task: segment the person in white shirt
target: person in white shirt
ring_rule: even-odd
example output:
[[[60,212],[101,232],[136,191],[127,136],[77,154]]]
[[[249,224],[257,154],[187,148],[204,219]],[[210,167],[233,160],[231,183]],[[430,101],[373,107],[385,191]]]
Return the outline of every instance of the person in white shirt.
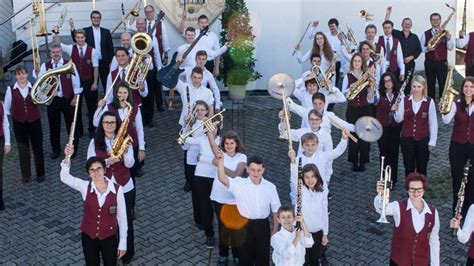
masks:
[[[8,119],[7,114],[5,111],[3,102],[0,102],[0,117],[1,115],[0,121],[1,125],[0,142],[1,148],[3,145],[3,149],[0,149],[0,211],[6,210],[5,209],[4,201],[3,198],[3,165],[4,155],[7,154],[11,151],[10,134],[9,123]]]
[[[195,62],[196,60],[196,67],[200,67],[203,71],[203,78],[201,82],[201,85],[210,89],[213,93],[215,101],[215,109],[216,113],[220,111],[222,105],[219,88],[212,73],[204,67],[207,61],[207,54],[205,50],[201,50],[196,53]],[[187,67],[184,72],[180,76],[184,82],[191,83],[191,77],[192,71],[194,67]]]
[[[309,60],[312,54],[319,54],[321,59],[321,67],[323,71],[326,71],[330,65],[333,59],[337,55],[335,55],[327,38],[325,34],[321,32],[317,32],[314,37],[313,41],[312,48],[303,55],[300,50],[299,44],[295,47],[296,51],[296,56],[300,64],[305,62]],[[336,78],[337,80],[337,75]]]
[[[299,89],[304,91],[306,89],[305,86],[305,80],[304,82],[305,77],[306,77],[313,72],[312,69],[313,66],[321,66],[321,56],[318,54],[311,54],[310,58],[311,68],[303,73],[301,76],[301,78],[295,79],[295,91]]]
[[[224,158],[222,150],[217,158],[218,164],[218,176],[219,180],[234,196],[239,214],[248,220],[245,228],[246,240],[240,249],[239,260],[241,265],[269,265],[270,241],[271,232],[268,217],[271,212],[273,219],[273,234],[278,231],[279,223],[277,217],[277,210],[281,205],[277,190],[275,185],[262,177],[265,171],[263,159],[258,156],[253,156],[248,159],[246,170],[249,177],[245,178],[240,177],[230,178],[226,175],[224,165]]]
[[[80,192],[84,203],[84,212],[81,225],[81,232],[82,244],[86,265],[99,265],[101,253],[103,265],[116,265],[118,259],[121,259],[127,252],[127,217],[123,187],[112,182],[105,174],[106,163],[103,158],[97,157],[90,157],[86,163],[86,169],[91,180],[85,180],[75,177],[70,174],[70,165],[62,161],[60,176],[62,182],[72,188]],[[74,148],[71,144],[67,144],[65,150],[65,154],[71,156]],[[101,208],[106,209],[100,219]]]
[[[134,52],[132,48],[131,47],[131,37],[130,33],[126,32],[121,33],[120,42],[121,47],[122,47],[128,50],[128,53],[130,58],[133,56]],[[111,63],[110,70],[111,72],[119,67],[117,60],[118,59],[114,56]],[[150,67],[151,70],[153,67],[153,62]]]
[[[434,100],[427,95],[427,87],[426,80],[421,76],[417,75],[413,77],[411,87],[411,95],[401,100],[398,108],[393,106],[395,122],[399,123],[402,122],[401,138],[400,141],[406,177],[409,173],[416,172],[427,175],[427,167],[430,153],[435,148],[437,140],[438,126],[436,109]]]
[[[314,243],[313,238],[306,225],[302,216],[295,216],[293,210],[290,206],[281,206],[278,210],[278,220],[282,227],[278,232],[271,237],[271,245],[273,249],[272,259],[274,264],[277,266],[298,265],[303,265],[305,262],[305,257],[306,249],[312,247]],[[295,221],[301,225],[298,228],[294,226]]]
[[[474,31],[469,33],[466,36],[465,34],[461,29],[459,33],[459,37],[456,41],[456,47],[461,49],[465,49],[466,50],[465,61],[464,59],[465,67],[465,76],[474,76]]]
[[[210,196],[218,222],[219,236],[219,258],[218,265],[227,265],[229,253],[229,246],[231,246],[234,265],[238,265],[239,261],[238,246],[241,244],[239,235],[241,235],[239,228],[244,225],[237,223],[235,218],[230,214],[233,210],[234,215],[239,215],[235,204],[235,198],[216,177],[213,182],[212,190]],[[215,157],[219,156],[219,149],[224,152],[224,166],[226,174],[229,178],[234,178],[238,176],[242,176],[245,170],[245,166],[247,161],[247,156],[243,153],[244,147],[239,137],[236,132],[231,130],[226,132],[222,137],[220,145],[215,142],[213,134],[208,134],[209,142],[211,145],[212,151]]]
[[[345,97],[337,87],[334,87],[330,79],[327,80],[327,85],[331,88],[323,87],[318,86],[324,86],[325,80],[323,76],[312,72],[308,76],[304,77],[304,86],[300,89],[295,89],[292,94],[300,101],[303,107],[308,108],[312,108],[312,97],[314,93],[319,92],[323,93],[325,95],[328,102],[328,110],[331,104],[342,103],[346,101]]]
[[[197,100],[202,100],[209,105],[209,116],[214,115],[214,107],[213,109],[214,99],[212,93],[209,89],[202,86],[203,70],[198,67],[194,67],[191,73],[191,83],[186,83],[179,80],[178,81],[176,88],[180,96],[182,104],[182,109],[179,121],[178,123],[182,126],[186,125],[185,124],[185,120],[186,116],[190,116],[195,104]]]
[[[408,199],[401,200],[388,203],[385,207],[385,215],[389,216],[393,216],[394,223],[390,259],[390,265],[427,265],[440,266],[440,247],[439,234],[440,224],[438,211],[424,200],[423,196],[428,186],[428,182],[425,176],[419,173],[410,173],[405,180],[405,188],[408,194]],[[378,214],[382,214],[383,200],[382,195],[385,182],[379,180],[377,183],[377,192],[379,193],[374,199],[374,206]]]
[[[403,59],[403,54],[401,44],[397,38],[392,35],[393,29],[393,22],[389,20],[385,20],[383,26],[384,36],[379,36],[378,40],[377,45],[383,47],[386,53],[380,56],[385,56],[385,69],[381,70],[384,72],[389,71],[391,72],[402,81],[404,80],[405,71],[405,67]]]
[[[457,238],[461,243],[465,244],[471,239],[467,255],[467,260],[466,265],[474,265],[474,242],[471,238],[474,230],[474,205],[470,204],[466,217],[464,221],[463,227],[461,229],[460,222],[462,217],[455,217],[451,219],[450,224],[450,228],[457,230],[456,233]]]
[[[301,170],[302,177],[301,196],[301,216],[305,219],[308,230],[311,234],[315,244],[311,247],[306,249],[305,265],[319,265],[320,257],[323,246],[327,246],[329,242],[328,237],[329,220],[328,203],[328,185],[324,182],[316,164],[310,163],[303,166]],[[292,163],[290,168],[291,176],[291,183],[297,188],[299,175],[298,168],[299,160],[290,157]]]

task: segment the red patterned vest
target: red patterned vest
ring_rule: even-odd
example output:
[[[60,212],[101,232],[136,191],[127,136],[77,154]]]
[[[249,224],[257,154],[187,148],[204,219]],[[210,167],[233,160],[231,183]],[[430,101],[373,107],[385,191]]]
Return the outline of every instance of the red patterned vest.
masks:
[[[454,123],[451,140],[457,143],[463,144],[468,142],[474,145],[474,115],[469,116],[467,112],[462,108],[460,102],[455,102],[457,109],[454,118]]]
[[[129,182],[130,178],[130,169],[125,166],[123,161],[120,161],[106,168],[106,172],[105,175],[110,178],[114,177],[116,181],[119,185],[124,186]],[[99,150],[97,146],[95,148],[96,156],[100,157],[104,159],[108,158],[109,157],[108,152],[100,149]]]
[[[465,62],[466,66],[472,66],[474,63],[474,32],[470,32],[472,33],[469,33],[469,42],[467,46],[467,49],[465,57]]]
[[[363,89],[353,100],[348,100],[348,105],[354,107],[363,107],[369,105],[367,98],[368,94],[367,89]],[[347,75],[348,79],[348,85],[350,88],[351,84],[352,84],[358,80],[352,73],[348,73]]]
[[[156,21],[155,24],[155,36],[157,40],[159,49],[160,55],[163,55],[164,49],[163,42],[162,25],[162,21]]]
[[[399,122],[398,124],[394,119],[393,114],[391,111],[392,105],[395,104],[397,95],[394,95],[392,100],[390,101],[386,95],[380,95],[380,99],[376,107],[376,116],[377,120],[379,120],[384,127],[391,126],[396,127],[394,126],[399,126]]]
[[[393,233],[390,258],[398,265],[429,265],[430,261],[430,251],[429,240],[430,234],[434,226],[435,218],[435,210],[432,206],[428,205],[431,211],[431,214],[425,214],[425,224],[422,230],[418,233],[415,231],[412,220],[411,210],[407,210],[407,199],[398,202],[400,210],[400,225],[397,227],[393,225]]]
[[[424,138],[429,136],[429,106],[432,99],[427,96],[427,100],[422,102],[420,108],[416,114],[413,112],[412,105],[412,101],[407,98],[404,98],[404,119],[402,125],[402,137],[412,137],[418,141]]]
[[[396,38],[392,36],[393,43],[393,47],[391,47],[390,56],[390,66],[389,70],[392,72],[396,72],[398,68],[397,61],[397,51],[399,43],[399,40]],[[387,50],[385,46],[385,40],[386,40],[384,36],[379,36],[378,45],[384,48],[384,49],[387,53]],[[384,56],[385,58],[385,55],[381,55]]]
[[[73,45],[71,56],[71,58],[75,64],[77,69],[78,70],[81,81],[89,81],[93,80],[93,75],[92,54],[93,49],[92,47],[88,45],[85,51],[83,51],[84,54],[82,59],[80,58],[79,51],[78,52],[79,47],[77,45]]]
[[[468,257],[474,259],[474,242],[473,240],[474,234],[471,234],[471,241],[468,252]]]
[[[136,105],[132,108],[132,112],[130,116],[128,125],[127,130],[127,132],[131,137],[133,141],[133,147],[138,147],[138,134],[136,128],[136,117],[138,110],[138,106]],[[113,105],[114,104],[109,104],[107,109],[111,112],[115,113],[118,117],[120,117],[118,111]]]
[[[141,104],[141,97],[138,89],[131,89],[134,102],[135,105],[138,106]],[[119,70],[119,67],[111,72],[111,76],[112,80],[113,81],[117,75]],[[117,84],[121,81],[122,81],[120,76],[119,75],[115,84]],[[116,92],[116,87],[114,87],[114,96],[116,95],[117,91]],[[126,72],[124,72],[124,79],[126,75]]]
[[[99,206],[97,197],[94,191],[91,191],[91,185],[89,182],[86,198],[83,207],[83,219],[80,227],[81,231],[93,239],[99,238],[98,239],[102,240],[117,234],[117,194],[115,193],[109,192],[102,207]],[[117,193],[119,187],[116,183],[114,186]]]
[[[24,123],[26,121],[30,123],[40,119],[40,113],[38,105],[34,104],[32,101],[30,93],[31,93],[31,88],[29,88],[28,94],[26,98],[23,98],[19,89],[18,88],[14,89],[14,84],[10,88],[12,99],[11,110],[12,116],[12,120],[18,122]]]
[[[445,37],[444,36],[442,40],[439,44],[434,50],[425,54],[425,58],[426,60],[437,61],[446,61],[447,59],[447,42]],[[433,36],[432,31],[430,28],[429,30],[425,31],[425,45],[426,47],[429,41]]]
[[[65,98],[69,100],[70,98],[71,100],[74,95],[71,74],[60,74],[60,80],[61,84],[62,92]],[[53,64],[52,60],[45,62],[46,70],[52,69],[53,68]]]
[[[4,120],[4,107],[3,102],[0,101],[0,136],[4,136],[3,122]],[[8,128],[7,130],[9,130]]]

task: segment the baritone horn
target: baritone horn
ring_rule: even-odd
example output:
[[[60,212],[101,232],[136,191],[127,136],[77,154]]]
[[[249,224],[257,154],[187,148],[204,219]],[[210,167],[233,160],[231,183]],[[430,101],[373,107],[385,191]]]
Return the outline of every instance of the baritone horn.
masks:
[[[218,113],[215,114],[211,117],[205,120],[200,126],[190,130],[182,134],[180,134],[178,140],[177,138],[177,142],[180,146],[181,145],[185,142],[185,140],[195,132],[199,130],[201,130],[199,134],[195,137],[199,137],[209,132],[211,132],[217,128],[217,127],[222,128],[224,119],[223,114],[223,112],[226,110],[224,109]]]
[[[152,61],[152,57],[148,54],[152,48],[152,40],[150,36],[146,33],[136,33],[131,40],[131,46],[134,52],[134,54],[130,62],[129,69],[125,77],[125,81],[127,81],[132,89],[139,89],[139,84],[145,81],[148,72]]]
[[[379,223],[389,223],[386,217],[386,207],[388,203],[389,199],[390,192],[391,186],[391,168],[388,164],[383,171],[383,156],[382,158],[382,164],[381,169],[382,167],[380,181],[384,181],[384,186],[383,190],[381,194],[379,194],[382,198],[381,214],[379,219],[376,221]]]
[[[58,90],[59,86],[59,81],[60,83],[59,76],[61,74],[75,74],[75,66],[71,59],[68,63],[60,67],[55,68],[47,71],[42,75],[38,78],[32,87],[31,94],[32,100],[35,104],[39,105],[44,104],[50,101],[54,96],[54,92]]]

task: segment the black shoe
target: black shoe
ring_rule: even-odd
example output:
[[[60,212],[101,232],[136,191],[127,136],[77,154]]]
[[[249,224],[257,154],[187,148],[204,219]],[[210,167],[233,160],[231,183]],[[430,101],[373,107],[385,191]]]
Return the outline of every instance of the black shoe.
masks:
[[[38,176],[36,179],[37,182],[40,183],[44,181],[45,180],[45,176]]]
[[[187,181],[184,186],[183,189],[186,193],[187,192],[191,191],[191,183]]]
[[[165,111],[163,107],[162,106],[158,106],[160,107],[157,107],[157,111],[160,112],[164,112]]]
[[[25,184],[30,182],[31,181],[31,177],[27,178],[22,178],[22,183]]]
[[[359,171],[359,166],[355,163],[353,163],[352,170],[355,172]]]
[[[143,167],[139,167],[136,172],[135,176],[138,177],[139,177],[143,176],[144,172],[142,168]]]
[[[215,242],[214,237],[207,237],[206,243],[206,247],[209,249],[213,249],[215,244]]]
[[[366,169],[364,164],[361,164],[359,168],[360,173],[361,172],[364,172]]]
[[[53,151],[51,154],[51,159],[53,159],[53,160],[58,158],[60,153],[59,151]]]
[[[5,209],[4,203],[3,199],[0,199],[0,211],[6,210]]]

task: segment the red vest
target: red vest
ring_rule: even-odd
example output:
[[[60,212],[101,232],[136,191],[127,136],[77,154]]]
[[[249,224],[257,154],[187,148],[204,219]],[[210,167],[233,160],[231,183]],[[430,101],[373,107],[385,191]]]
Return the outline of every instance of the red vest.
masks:
[[[363,107],[369,105],[367,98],[368,94],[367,89],[363,89],[353,100],[348,100],[348,105],[354,107]],[[357,81],[357,78],[355,77],[350,73],[347,74],[348,80],[348,85],[350,88],[350,85]]]
[[[89,81],[93,80],[93,75],[92,54],[93,49],[92,47],[88,45],[85,51],[83,50],[84,55],[82,59],[80,58],[79,51],[78,52],[79,47],[77,45],[73,45],[71,56],[71,58],[75,64],[77,69],[78,70],[81,81]]]
[[[3,102],[0,102],[0,136],[4,136],[3,122],[4,120],[4,107]],[[8,128],[7,130],[9,130]]]
[[[422,230],[418,233],[414,230],[412,219],[411,210],[407,210],[407,199],[398,202],[400,210],[400,224],[397,228],[394,224],[390,258],[398,265],[429,265],[430,259],[430,255],[429,236],[434,226],[435,218],[435,210],[432,206],[428,205],[432,213],[433,214],[425,214],[425,224]]]
[[[378,45],[382,47],[383,47],[386,52],[390,52],[390,66],[389,70],[392,72],[396,72],[398,68],[397,61],[397,49],[399,44],[399,40],[396,38],[392,36],[393,43],[393,47],[391,47],[391,51],[387,51],[386,47],[385,46],[385,37],[383,36],[379,36]],[[381,55],[384,56],[386,55]]]
[[[412,108],[412,101],[407,98],[404,98],[404,120],[402,124],[402,137],[412,137],[418,141],[424,138],[429,136],[429,106],[432,98],[427,97],[427,100],[422,102],[420,108],[415,115]]]
[[[155,36],[157,40],[160,54],[160,58],[162,54],[163,55],[164,50],[163,43],[162,25],[162,22],[160,21],[156,21],[155,24]]]
[[[457,109],[454,118],[454,124],[452,133],[451,140],[457,143],[463,144],[468,142],[474,145],[474,116],[469,116],[467,112],[461,106],[461,102],[455,102]]]
[[[74,95],[73,87],[72,82],[71,74],[60,74],[60,79],[62,91],[63,94],[66,99],[71,99]],[[52,60],[45,62],[46,70],[52,69],[53,68],[53,64]]]
[[[400,125],[394,120],[393,116],[393,114],[391,111],[392,105],[395,104],[396,100],[396,95],[394,95],[393,99],[390,101],[386,95],[380,95],[380,99],[376,107],[376,116],[377,120],[379,120],[384,127],[390,126],[394,127]]]
[[[470,32],[472,33],[469,33],[469,42],[467,46],[467,49],[465,57],[465,62],[466,66],[472,66],[474,63],[474,32]]]
[[[127,132],[131,137],[133,141],[133,147],[137,147],[138,145],[138,134],[136,128],[136,121],[135,121],[138,110],[138,106],[136,105],[132,108],[132,112],[130,116],[128,125],[127,130]],[[113,105],[114,104],[109,104],[108,106],[108,110],[111,112],[115,113],[119,117],[120,117],[118,111]]]
[[[375,52],[378,54],[382,53],[381,52],[381,47],[382,47],[378,42],[376,43],[375,44],[375,50],[376,48]]]
[[[141,104],[141,97],[138,89],[131,89],[134,102],[135,105],[138,106]],[[112,80],[113,81],[117,75],[119,70],[119,67],[111,72],[111,76]],[[121,80],[120,76],[119,76],[115,84],[118,84]],[[117,92],[116,90],[116,86],[114,86],[114,96],[115,96]],[[127,73],[125,71],[124,74],[124,79]]]
[[[116,181],[119,185],[124,186],[129,182],[130,178],[130,169],[125,166],[123,161],[120,161],[106,168],[106,172],[105,175],[110,178],[114,177]],[[96,156],[100,157],[105,159],[109,157],[108,152],[97,148],[97,145],[95,148]]]
[[[23,122],[27,122],[31,123],[41,118],[40,113],[38,105],[34,104],[31,97],[30,92],[31,94],[31,88],[29,88],[28,94],[26,98],[23,98],[19,89],[15,89],[13,84],[10,88],[12,99],[11,110],[12,116],[12,120],[18,122],[25,123]]]
[[[474,234],[471,234],[471,241],[470,246],[468,252],[468,256],[469,258],[473,258],[474,260],[474,242],[473,240]]]
[[[109,192],[102,207],[99,206],[97,197],[94,191],[91,191],[91,184],[89,183],[86,196],[83,207],[84,211],[83,214],[83,218],[80,229],[84,233],[93,239],[99,238],[98,239],[102,240],[117,234],[117,194],[115,193]],[[116,192],[118,192],[119,186],[115,184],[114,185]]]
[[[425,53],[425,58],[426,60],[437,61],[446,61],[447,59],[447,42],[445,37],[443,37],[443,38],[437,47],[433,51]],[[430,30],[425,31],[425,45],[426,47],[429,41],[433,36],[431,28]]]

